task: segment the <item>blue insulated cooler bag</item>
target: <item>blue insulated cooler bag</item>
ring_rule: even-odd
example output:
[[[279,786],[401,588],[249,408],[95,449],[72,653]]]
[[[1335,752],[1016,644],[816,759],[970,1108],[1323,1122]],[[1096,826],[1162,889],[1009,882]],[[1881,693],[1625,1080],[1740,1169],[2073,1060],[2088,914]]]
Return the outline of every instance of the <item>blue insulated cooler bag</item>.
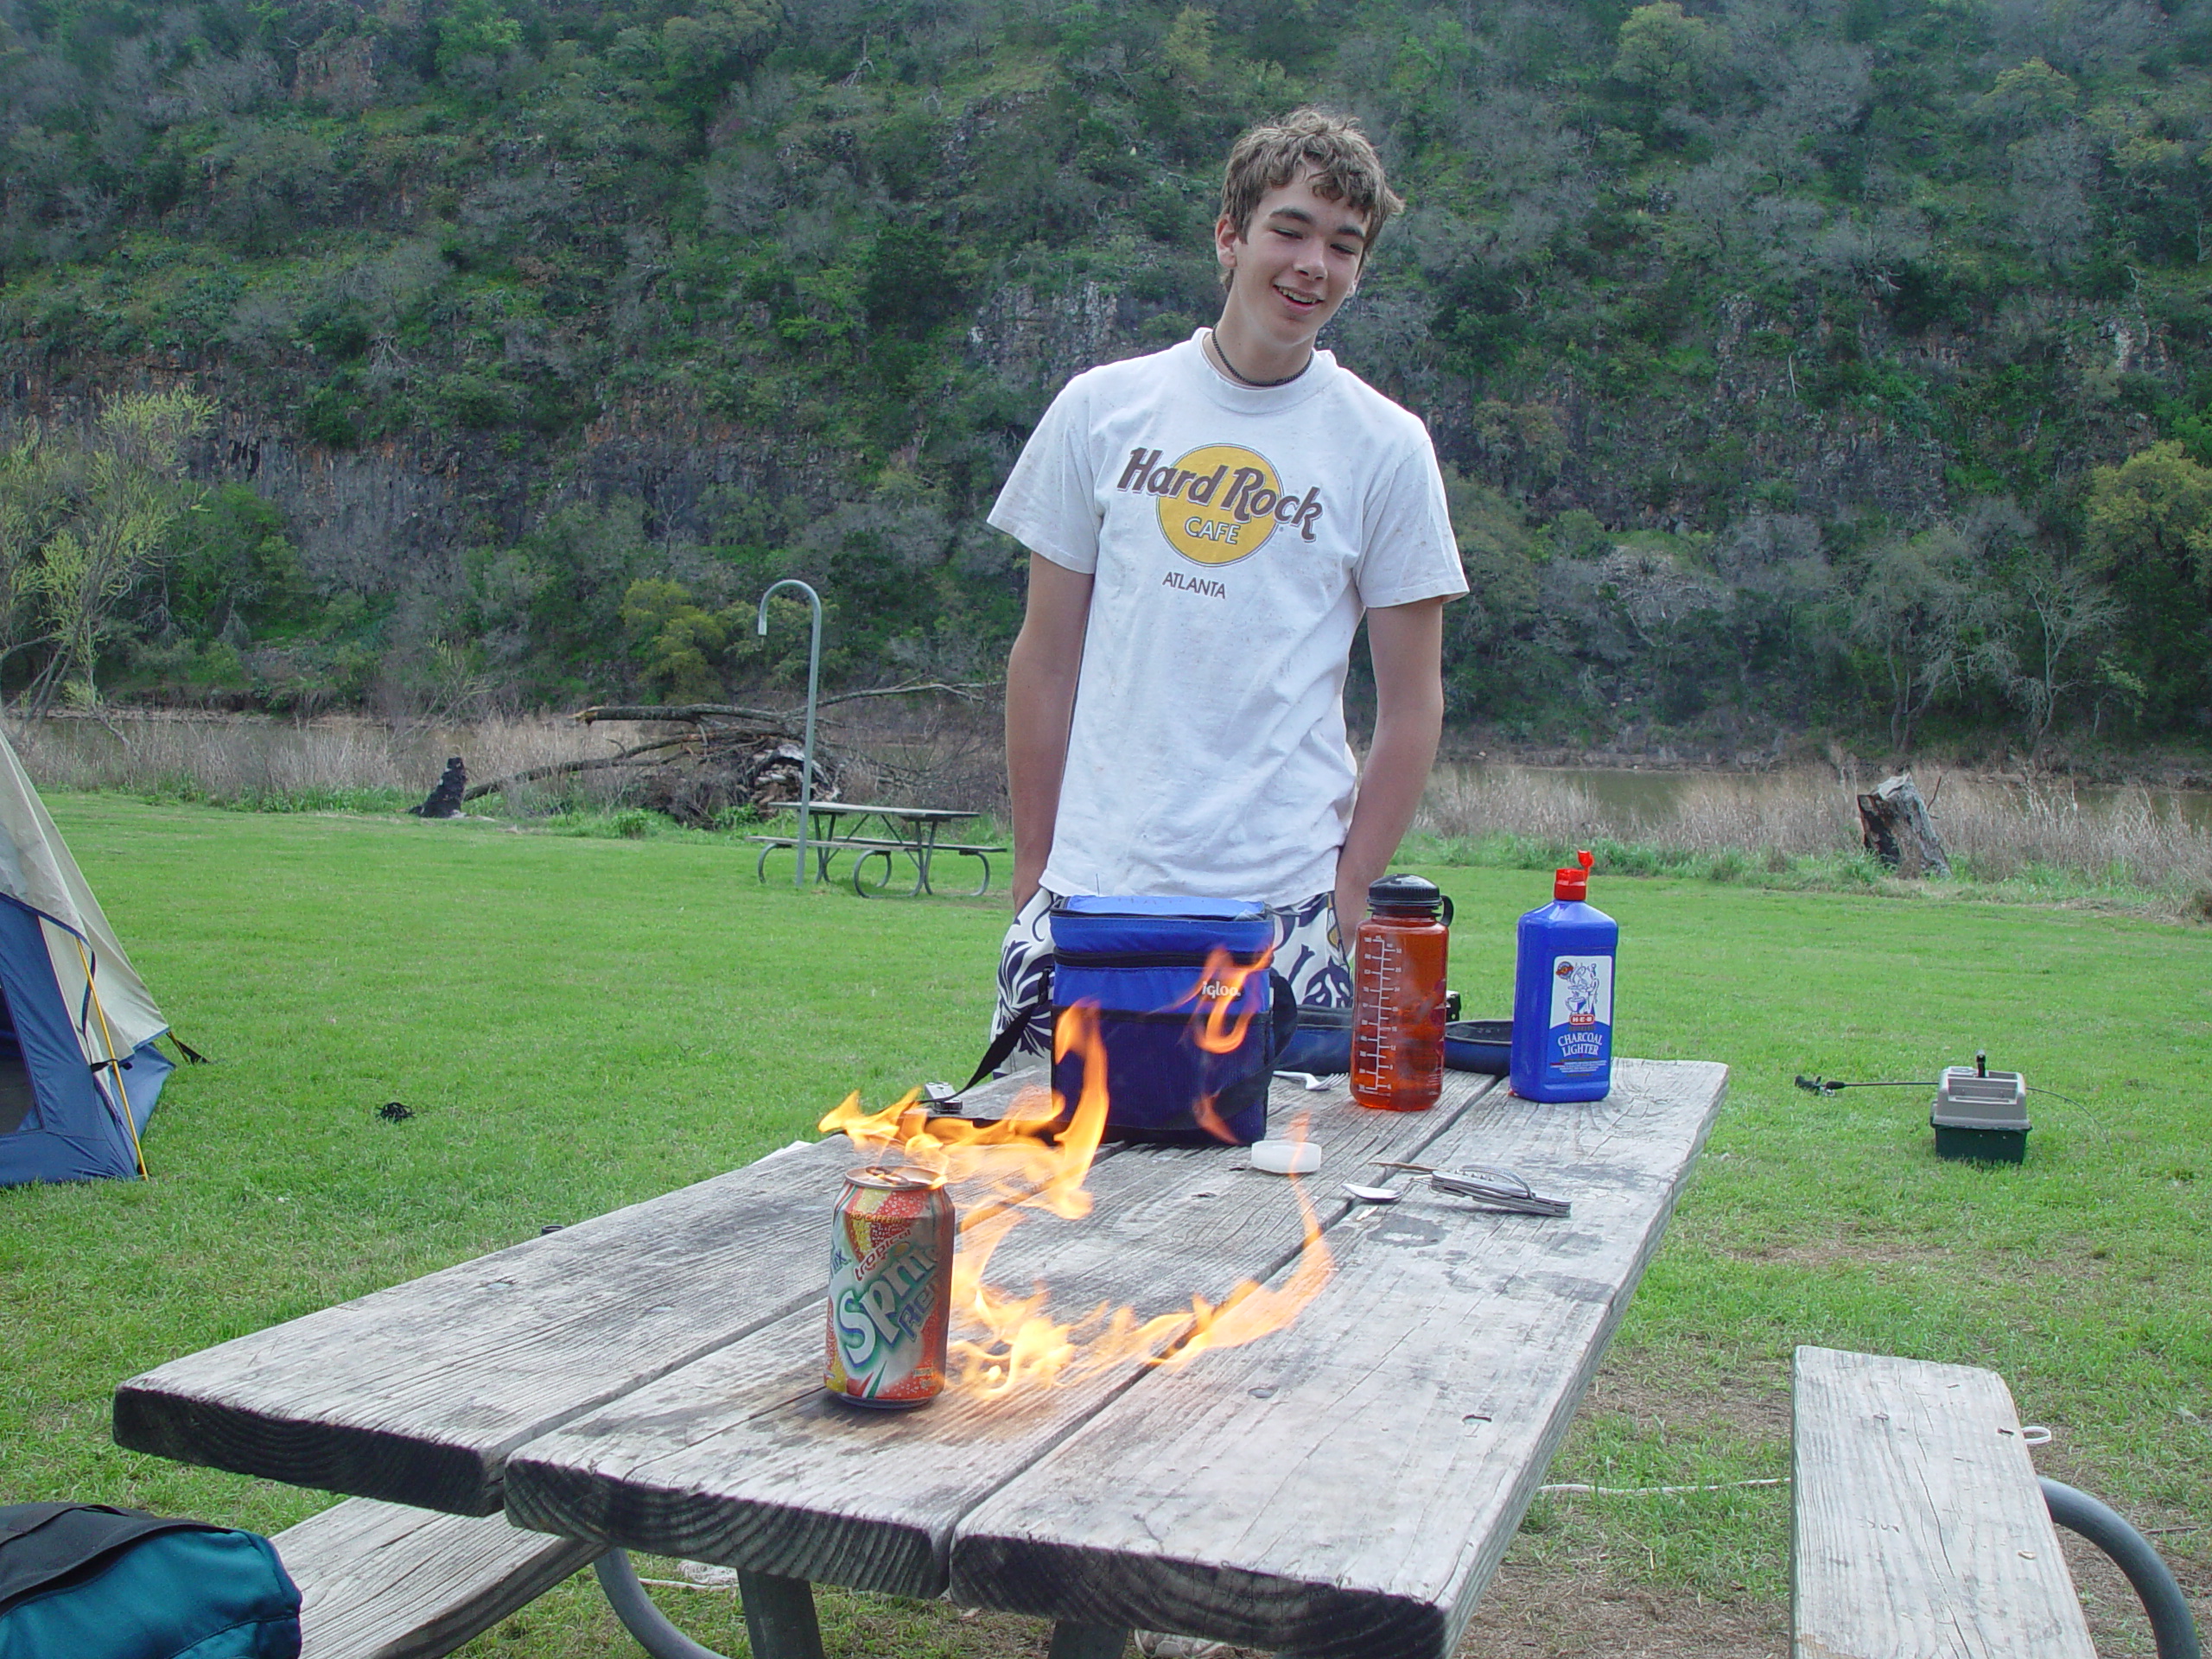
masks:
[[[102,1505],[45,1503],[0,1507],[0,1659],[298,1659],[301,1594],[285,1573],[270,1541],[257,1535]]]
[[[1274,942],[1274,921],[1267,906],[1250,901],[1177,898],[1079,896],[1068,898],[1053,912],[1052,1006],[1056,1025],[1065,1011],[1080,1005],[1095,1011],[1109,1081],[1109,1137],[1185,1144],[1249,1144],[1265,1136],[1268,1090],[1278,1050],[1295,1029],[1299,1014],[1287,982],[1267,968],[1239,976],[1207,974],[1220,949],[1236,967],[1251,969],[1266,959]],[[1088,1060],[1077,1046],[1053,1064],[1053,1087],[1066,1110],[1081,1100]],[[1236,1039],[1226,1052],[1211,1052],[1203,1038],[1211,1031],[1217,1044]]]

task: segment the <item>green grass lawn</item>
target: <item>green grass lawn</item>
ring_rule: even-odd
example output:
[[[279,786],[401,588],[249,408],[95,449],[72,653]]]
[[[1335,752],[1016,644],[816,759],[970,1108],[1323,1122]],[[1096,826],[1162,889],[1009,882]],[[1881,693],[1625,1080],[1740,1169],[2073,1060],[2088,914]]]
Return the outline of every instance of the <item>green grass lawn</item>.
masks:
[[[48,804],[165,1014],[215,1064],[177,1071],[146,1141],[152,1181],[0,1191],[0,1502],[86,1497],[280,1529],[327,1499],[118,1451],[106,1435],[112,1386],[162,1360],[728,1168],[798,1136],[850,1088],[876,1103],[922,1079],[964,1077],[981,1046],[1003,908],[998,901],[871,899],[754,880],[751,848],[702,837],[592,838],[372,817],[255,814],[58,794]],[[1721,1059],[1734,1068],[1730,1098],[1690,1192],[1552,1478],[1623,1486],[1741,1480],[1786,1473],[1788,1354],[1805,1341],[1993,1366],[2008,1378],[2025,1418],[2055,1430],[2039,1464],[2160,1528],[2212,1529],[2212,937],[2203,929],[2063,910],[1603,877],[1592,896],[1623,924],[1618,1043],[1627,1054]],[[1751,1488],[1678,1499],[1564,1497],[1538,1503],[1517,1550],[1712,1597],[1786,1598],[1787,1489]],[[1977,1049],[2069,1097],[2034,1095],[2029,1162],[1998,1169],[1937,1160],[1922,1090],[1805,1095],[1792,1074],[1923,1078]],[[1508,1010],[1513,917],[1549,893],[1529,871],[1432,868],[1458,905],[1453,976],[1474,1016]],[[952,1613],[825,1597],[847,1653],[1000,1654]],[[575,1587],[549,1598],[472,1649],[539,1658],[609,1650],[613,1626],[589,1594]],[[2200,1597],[2212,1580],[2212,1531],[2168,1531],[2159,1542]],[[673,1592],[702,1639],[739,1647],[729,1598]],[[376,1108],[397,1099],[416,1116],[386,1123]]]

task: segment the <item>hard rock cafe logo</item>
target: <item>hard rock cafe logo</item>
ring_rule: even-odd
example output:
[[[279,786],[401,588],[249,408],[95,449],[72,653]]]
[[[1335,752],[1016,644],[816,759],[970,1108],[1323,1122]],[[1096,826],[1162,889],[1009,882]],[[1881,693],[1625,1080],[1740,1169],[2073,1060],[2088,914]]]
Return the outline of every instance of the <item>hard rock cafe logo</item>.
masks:
[[[1324,512],[1317,486],[1300,493],[1286,489],[1271,464],[1255,452],[1234,445],[1209,445],[1192,450],[1173,462],[1163,462],[1160,449],[1135,448],[1117,483],[1116,489],[1155,496],[1160,528],[1171,545],[1185,557],[1205,566],[1225,565],[1245,558],[1262,546],[1281,526],[1294,527],[1305,541],[1316,540],[1313,526]]]

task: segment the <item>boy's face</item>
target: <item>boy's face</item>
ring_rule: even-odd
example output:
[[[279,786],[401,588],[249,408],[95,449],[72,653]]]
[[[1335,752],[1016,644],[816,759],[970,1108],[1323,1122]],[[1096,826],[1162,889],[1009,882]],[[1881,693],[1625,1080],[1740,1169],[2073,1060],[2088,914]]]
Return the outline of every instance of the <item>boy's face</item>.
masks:
[[[1366,217],[1343,202],[1321,196],[1313,190],[1314,172],[1310,168],[1295,181],[1265,194],[1254,211],[1247,235],[1240,235],[1233,221],[1224,215],[1216,226],[1217,258],[1231,276],[1224,319],[1236,323],[1236,334],[1249,329],[1279,346],[1309,342],[1356,287],[1366,247]]]

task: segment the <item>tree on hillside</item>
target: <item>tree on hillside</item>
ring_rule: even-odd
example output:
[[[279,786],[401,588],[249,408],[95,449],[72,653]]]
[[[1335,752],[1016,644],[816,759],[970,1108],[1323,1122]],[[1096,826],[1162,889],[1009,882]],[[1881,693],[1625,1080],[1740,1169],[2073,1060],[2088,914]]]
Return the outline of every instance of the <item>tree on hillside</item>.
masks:
[[[1449,510],[1470,591],[1464,601],[1448,607],[1445,624],[1453,648],[1448,693],[1455,716],[1495,719],[1521,705],[1541,703],[1543,671],[1529,643],[1537,620],[1541,588],[1533,538],[1520,512],[1508,497],[1452,470],[1446,474]]]
[[[2139,720],[2202,722],[2212,705],[2212,620],[2206,601],[2212,598],[2212,471],[2190,458],[2180,442],[2153,443],[2118,467],[2092,471],[2083,515],[2089,567],[2105,578],[2126,608],[2126,625],[2100,682],[2116,690]]]
[[[2011,625],[1994,633],[1983,659],[2006,697],[2023,711],[2031,762],[2038,758],[2065,694],[2088,683],[2095,648],[2120,617],[2120,607],[2088,571],[2040,551],[2024,559],[2009,583],[2016,614]]]
[[[1719,56],[1725,42],[1719,30],[1704,20],[1687,16],[1676,0],[1657,0],[1634,9],[1621,25],[1611,73],[1614,78],[1643,92],[1657,105],[1685,102],[1700,86]]]
[[[138,581],[167,556],[180,521],[202,493],[184,479],[184,445],[214,413],[212,402],[187,391],[126,395],[109,403],[82,436],[35,431],[0,463],[0,557],[5,557],[5,602],[12,631],[20,608],[35,616],[36,637],[9,642],[9,648],[48,644],[53,649],[24,696],[34,712],[43,712],[57,693],[84,707],[98,702],[96,671],[100,645],[111,634],[119,607]]]
[[[1947,523],[1910,537],[1895,537],[1877,548],[1846,605],[1847,632],[1853,641],[1878,657],[1885,685],[1892,753],[1900,759],[1908,754],[1918,724],[1940,695],[1961,683],[1975,660],[1982,633],[1994,616],[1991,594],[1975,578],[1967,536]]]
[[[2001,130],[2015,134],[2063,118],[2073,111],[2080,99],[2074,81],[2038,57],[1999,73],[1991,89],[1974,105],[1974,115]]]
[[[33,423],[13,447],[0,452],[0,671],[16,653],[50,643],[54,636],[43,631],[35,599],[33,577],[41,551],[67,517],[69,495],[66,447],[49,442],[43,429]]]
[[[2153,444],[2117,467],[2098,468],[2091,475],[2086,520],[2092,560],[2101,569],[2114,574],[2153,568],[2212,592],[2212,471],[2189,458],[2177,441]]]

